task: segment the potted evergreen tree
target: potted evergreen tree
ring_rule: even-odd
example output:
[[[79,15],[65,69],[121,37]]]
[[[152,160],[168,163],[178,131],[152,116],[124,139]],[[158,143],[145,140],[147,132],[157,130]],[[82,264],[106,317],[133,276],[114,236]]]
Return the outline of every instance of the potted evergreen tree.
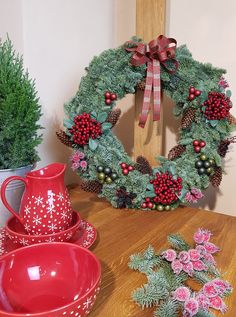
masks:
[[[8,177],[14,175],[23,176],[32,169],[39,158],[37,154],[36,147],[41,143],[42,137],[38,134],[38,130],[42,127],[37,123],[41,115],[41,108],[33,80],[29,78],[28,72],[24,70],[22,56],[16,53],[9,38],[5,42],[0,41],[0,184]],[[15,210],[19,209],[20,202],[24,187],[23,183],[19,181],[14,181],[8,186],[7,195],[8,201]],[[0,226],[4,225],[6,220],[10,215],[0,203]]]

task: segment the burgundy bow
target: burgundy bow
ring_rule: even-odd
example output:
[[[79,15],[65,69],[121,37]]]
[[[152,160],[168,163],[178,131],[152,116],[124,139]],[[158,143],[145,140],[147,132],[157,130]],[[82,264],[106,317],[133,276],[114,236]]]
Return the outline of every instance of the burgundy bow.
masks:
[[[177,43],[175,39],[171,38],[167,38],[163,35],[159,35],[158,38],[151,41],[146,45],[142,43],[131,41],[126,42],[126,50],[130,52],[134,52],[131,59],[131,64],[135,66],[139,66],[143,64],[147,64],[147,71],[143,103],[142,112],[140,116],[139,123],[140,127],[144,127],[147,120],[149,109],[150,111],[150,102],[152,90],[153,89],[154,102],[153,109],[153,120],[156,121],[160,119],[161,86],[160,73],[160,63],[165,68],[167,72],[174,73],[178,68],[179,64],[175,58],[175,54]],[[171,61],[172,63],[168,62],[166,61]]]

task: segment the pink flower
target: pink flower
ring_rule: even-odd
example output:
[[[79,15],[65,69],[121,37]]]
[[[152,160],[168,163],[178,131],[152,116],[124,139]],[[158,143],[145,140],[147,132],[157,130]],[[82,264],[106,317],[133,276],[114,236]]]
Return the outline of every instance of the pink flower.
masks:
[[[171,262],[175,260],[177,256],[176,251],[172,249],[169,249],[167,250],[162,253],[162,257],[168,261]]]
[[[188,251],[190,258],[190,260],[193,261],[198,261],[200,258],[200,254],[198,250],[196,249],[191,249]]]
[[[231,292],[232,290],[232,286],[227,282],[223,280],[219,279],[215,279],[211,282],[214,284],[218,291],[218,294],[222,295],[226,292]]]
[[[183,265],[179,260],[175,260],[171,263],[171,267],[174,272],[174,273],[178,275],[182,270],[183,269]]]
[[[80,165],[79,162],[74,162],[71,167],[73,171],[74,171],[78,169]]]
[[[194,263],[190,262],[183,265],[183,267],[184,272],[185,272],[190,276],[192,276],[193,270],[193,264]]]
[[[181,251],[178,256],[179,259],[181,263],[185,264],[189,262],[190,260],[190,256],[188,252],[186,251]]]
[[[207,243],[204,243],[204,246],[207,252],[213,254],[219,251],[220,250],[219,247],[218,247],[214,244],[209,242],[205,242]]]
[[[84,170],[86,170],[87,166],[87,162],[84,160],[83,159],[80,163],[80,167]]]
[[[199,244],[201,244],[205,242],[208,242],[210,239],[211,235],[212,235],[210,231],[202,229],[198,229],[196,233],[194,235],[194,241]]]
[[[210,253],[206,253],[203,257],[205,261],[209,264],[214,265],[216,265],[215,259],[214,258]]]
[[[81,161],[80,160],[80,156],[79,155],[80,151],[74,151],[73,154],[72,154],[70,159],[73,163]]]
[[[78,155],[80,159],[84,159],[85,155],[83,152],[78,151]]]
[[[186,301],[184,305],[184,309],[191,315],[189,316],[193,316],[197,314],[199,307],[199,305],[196,299],[192,298],[190,298],[190,299]]]
[[[208,310],[210,305],[210,303],[208,297],[202,293],[198,293],[196,296],[196,300],[198,301],[199,307],[200,308],[202,308],[204,310]]]
[[[197,245],[195,249],[199,252],[201,256],[204,256],[207,252],[204,246],[202,245]]]
[[[224,89],[228,88],[229,86],[229,85],[225,78],[222,76],[219,81],[218,84],[218,85]]]
[[[212,281],[207,283],[203,286],[203,293],[209,298],[210,298],[214,297],[218,295],[218,291],[216,286]]]
[[[193,269],[197,271],[200,271],[207,270],[207,266],[200,260],[192,262],[193,266]]]
[[[185,196],[185,200],[189,202],[190,204],[191,202],[195,203],[204,196],[201,191],[196,188],[192,188],[189,192],[187,192]]]
[[[223,301],[219,296],[215,296],[217,297],[213,297],[209,299],[210,303],[210,307],[211,307],[222,312],[223,313],[227,311],[227,307]]]
[[[180,287],[178,288],[174,291],[173,296],[174,299],[179,301],[184,302],[190,298],[190,293],[191,295],[189,288],[185,287]]]

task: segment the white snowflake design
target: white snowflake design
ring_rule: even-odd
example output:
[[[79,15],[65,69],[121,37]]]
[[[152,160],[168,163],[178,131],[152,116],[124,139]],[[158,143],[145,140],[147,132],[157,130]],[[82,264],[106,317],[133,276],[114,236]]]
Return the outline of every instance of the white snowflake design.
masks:
[[[30,214],[31,206],[30,208],[27,204],[27,207],[26,205],[24,211],[26,215]]]
[[[50,242],[48,243],[55,242],[55,238],[50,237],[49,239],[45,240],[45,242]]]
[[[65,220],[66,219],[68,215],[67,215],[66,211],[63,211],[61,214],[61,219]]]
[[[83,247],[87,247],[90,246],[90,241],[86,240],[83,242]]]
[[[87,238],[92,239],[94,237],[94,233],[93,232],[90,232],[87,234]]]
[[[53,212],[57,211],[54,209],[54,206],[48,206],[47,209],[47,213],[51,214],[49,215],[51,216]]]
[[[23,244],[21,245],[25,246],[29,245],[29,241],[24,238],[22,238],[19,240],[20,244]]]
[[[41,222],[42,218],[37,215],[38,216],[33,217],[33,224],[34,222],[36,226],[37,225],[42,224],[42,220]]]
[[[72,238],[73,235],[72,232],[69,232],[67,235],[66,239],[68,240]]]
[[[28,233],[30,230],[30,225],[26,223],[24,226],[25,229]]]
[[[90,306],[92,303],[92,296],[88,298],[87,297],[86,302],[83,303],[83,308],[81,309],[85,310],[86,309],[87,310]]]
[[[53,223],[50,225],[48,225],[49,230],[53,232],[53,231],[57,229],[57,224],[53,224]]]
[[[37,196],[39,197],[35,197],[35,202],[34,202],[38,207],[41,203],[42,206],[43,202],[43,197]]]
[[[91,225],[87,225],[86,230],[86,231],[90,232],[88,231],[93,231],[93,227]]]
[[[63,201],[64,199],[64,197],[62,193],[60,192],[57,196],[59,201]]]

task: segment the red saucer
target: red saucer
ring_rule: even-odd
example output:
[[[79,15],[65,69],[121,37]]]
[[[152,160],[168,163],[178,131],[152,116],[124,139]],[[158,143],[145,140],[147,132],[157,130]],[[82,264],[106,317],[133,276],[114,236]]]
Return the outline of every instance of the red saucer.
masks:
[[[87,248],[91,247],[94,242],[95,242],[97,235],[97,233],[95,227],[91,224],[85,221],[86,220],[82,220],[81,219],[79,228],[68,242],[76,244],[83,247]],[[0,256],[8,253],[21,247],[23,246],[21,246],[16,244],[11,240],[9,238],[6,233],[6,232],[5,228],[1,228],[3,229],[0,229]]]

